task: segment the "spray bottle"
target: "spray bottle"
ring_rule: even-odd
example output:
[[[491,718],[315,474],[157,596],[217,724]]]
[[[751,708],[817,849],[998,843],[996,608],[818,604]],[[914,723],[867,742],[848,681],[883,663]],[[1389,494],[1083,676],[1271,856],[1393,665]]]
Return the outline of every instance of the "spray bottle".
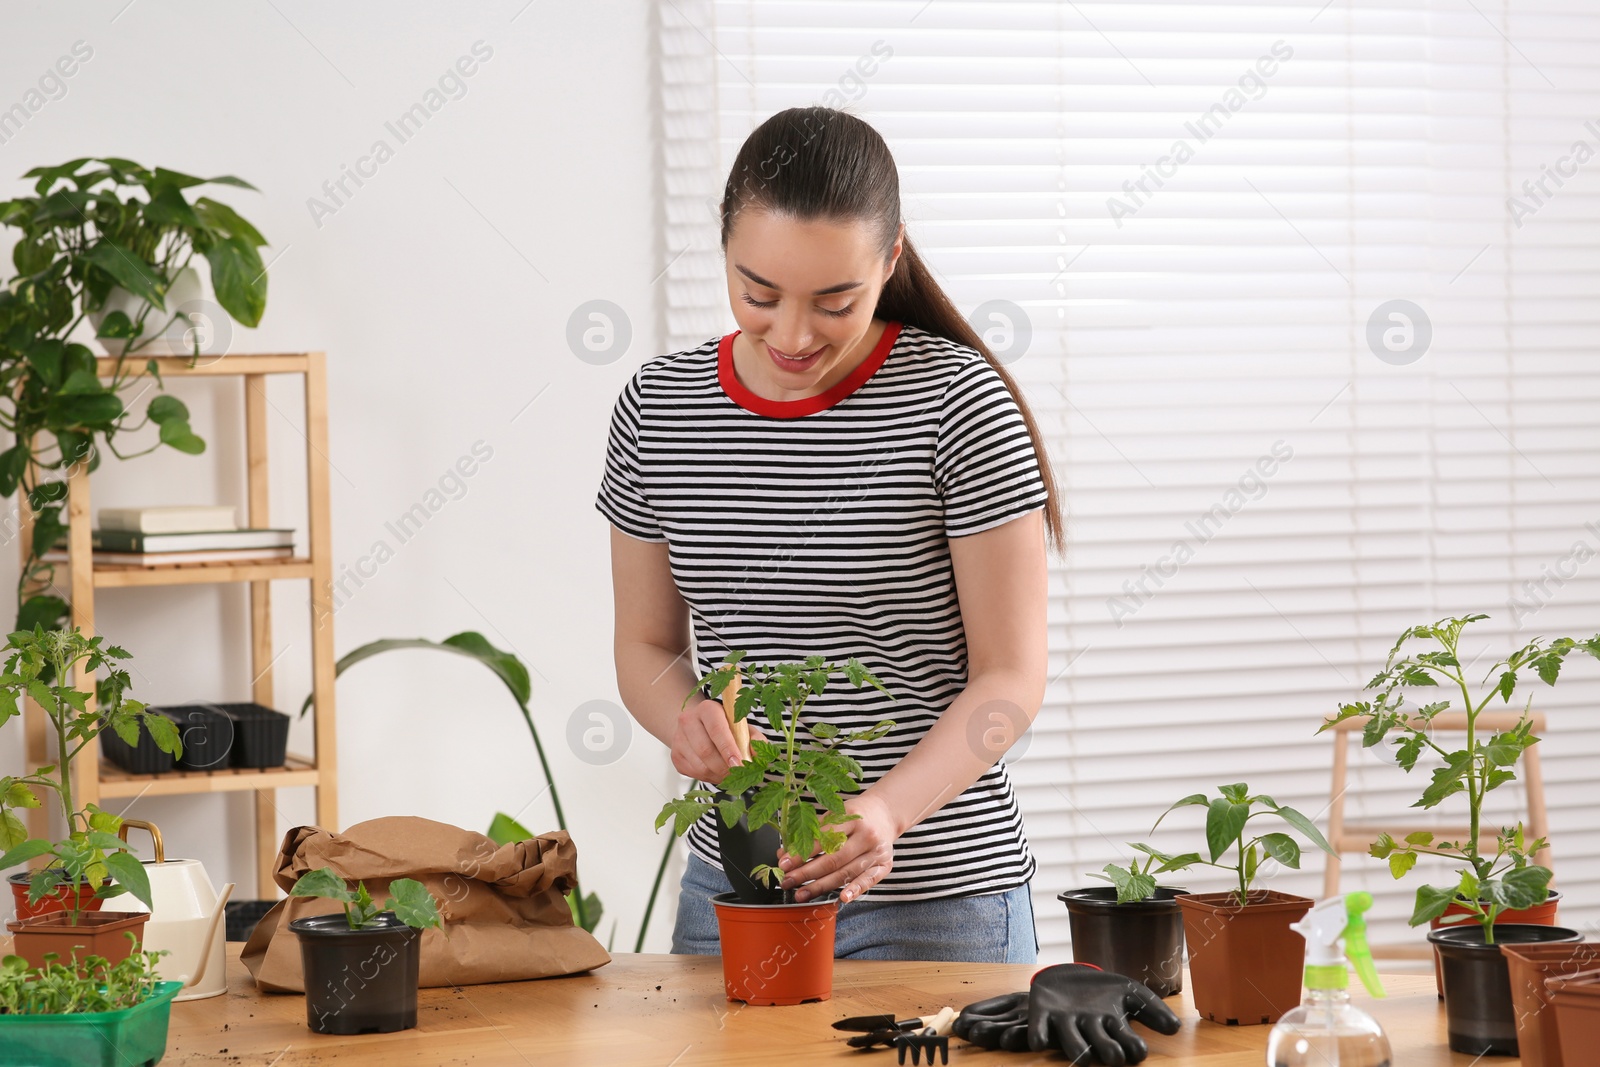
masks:
[[[1369,951],[1364,914],[1374,903],[1370,893],[1355,892],[1318,903],[1303,920],[1292,927],[1306,939],[1305,996],[1301,1006],[1286,1013],[1270,1033],[1266,1060],[1268,1067],[1387,1067],[1393,1061],[1389,1041],[1376,1019],[1352,1005],[1348,988],[1349,965],[1353,965],[1368,992],[1375,997],[1385,996]]]

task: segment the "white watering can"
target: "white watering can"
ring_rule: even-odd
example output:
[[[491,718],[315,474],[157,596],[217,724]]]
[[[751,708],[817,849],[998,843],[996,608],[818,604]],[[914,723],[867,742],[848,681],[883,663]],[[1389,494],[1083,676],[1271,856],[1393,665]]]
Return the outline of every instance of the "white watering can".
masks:
[[[170,952],[155,967],[162,979],[184,982],[184,989],[173,999],[194,1000],[216,996],[226,992],[224,917],[226,903],[235,886],[228,882],[220,894],[216,893],[199,860],[165,858],[161,833],[154,824],[124,818],[119,834],[125,842],[129,828],[143,829],[152,836],[155,859],[142,861],[150,882],[152,908],[143,935],[142,950]],[[133,911],[146,911],[143,903],[130,896],[118,905]]]

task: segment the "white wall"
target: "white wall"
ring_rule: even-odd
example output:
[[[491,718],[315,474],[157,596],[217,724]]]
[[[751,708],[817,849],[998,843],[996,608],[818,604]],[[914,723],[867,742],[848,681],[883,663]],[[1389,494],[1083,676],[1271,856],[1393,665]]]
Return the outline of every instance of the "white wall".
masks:
[[[55,60],[83,40],[94,52],[54,98],[0,143],[0,198],[28,193],[23,171],[85,155],[115,155],[198,174],[239,174],[262,191],[217,191],[270,238],[271,292],[262,328],[234,337],[233,352],[327,351],[329,369],[334,561],[351,568],[383,539],[395,552],[365,584],[346,583],[334,630],[340,653],[380,636],[443,636],[470,628],[519,653],[534,671],[534,702],[589,885],[619,920],[617,947],[630,949],[660,846],[650,824],[672,777],[662,747],[638,731],[620,761],[599,768],[579,760],[565,738],[569,715],[588,700],[615,700],[605,523],[592,506],[611,403],[623,381],[656,348],[648,10],[643,2],[318,5],[297,0],[245,5],[113,0],[89,5],[10,5],[0,35],[0,110],[21,101]],[[489,673],[464,660],[421,652],[392,655],[354,669],[338,687],[341,822],[408,813],[480,829],[502,808],[539,831],[555,827],[531,743],[513,702]],[[134,652],[136,696],[149,702],[248,697],[244,589],[200,587],[100,594],[98,627]],[[179,389],[210,449],[199,459],[165,451],[97,473],[95,505],[244,501],[238,384]],[[247,796],[138,800],[127,813],[160,822],[175,852],[202,859],[215,880],[253,881]],[[299,389],[285,380],[271,391],[275,519],[303,527]],[[289,711],[308,690],[306,585],[280,582],[275,588],[278,706]],[[631,320],[632,343],[615,363],[591,366],[569,351],[565,329],[575,307],[594,298],[617,303]],[[493,455],[415,537],[403,544],[383,525],[413,506],[479,440]],[[493,53],[406,144],[385,129],[478,42]],[[316,219],[307,203],[383,138],[395,154],[333,212]],[[313,820],[307,789],[279,793],[280,829]],[[0,733],[0,771],[21,768],[20,726]],[[663,951],[674,893],[667,893],[649,947]],[[15,545],[0,553],[0,578],[11,588]],[[290,749],[307,750],[310,730],[299,724]]]

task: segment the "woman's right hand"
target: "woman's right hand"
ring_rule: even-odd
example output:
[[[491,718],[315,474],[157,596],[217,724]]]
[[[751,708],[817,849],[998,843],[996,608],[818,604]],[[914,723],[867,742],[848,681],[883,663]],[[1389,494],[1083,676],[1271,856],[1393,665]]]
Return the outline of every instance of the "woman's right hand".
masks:
[[[730,768],[744,761],[745,754],[740,752],[721,702],[701,698],[679,712],[671,744],[672,763],[678,772],[692,779],[718,785],[725,778]],[[752,738],[761,734],[752,726]]]

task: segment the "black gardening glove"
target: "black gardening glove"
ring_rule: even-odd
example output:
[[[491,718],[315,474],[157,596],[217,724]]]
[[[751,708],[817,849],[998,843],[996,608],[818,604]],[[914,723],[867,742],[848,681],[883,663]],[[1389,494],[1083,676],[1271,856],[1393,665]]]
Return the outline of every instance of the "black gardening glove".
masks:
[[[955,1035],[989,1050],[1027,1051],[1028,992],[1019,992],[991,998],[969,1005],[960,1012],[952,1027]]]
[[[1028,1047],[1034,1052],[1057,1048],[1074,1064],[1085,1065],[1097,1062],[1112,1067],[1142,1063],[1148,1052],[1145,1042],[1128,1026],[1131,1018],[1162,1034],[1175,1034],[1181,1027],[1180,1021],[1168,1006],[1145,986],[1126,977],[1078,964],[1065,964],[1045,968],[1034,976],[1028,998]]]

